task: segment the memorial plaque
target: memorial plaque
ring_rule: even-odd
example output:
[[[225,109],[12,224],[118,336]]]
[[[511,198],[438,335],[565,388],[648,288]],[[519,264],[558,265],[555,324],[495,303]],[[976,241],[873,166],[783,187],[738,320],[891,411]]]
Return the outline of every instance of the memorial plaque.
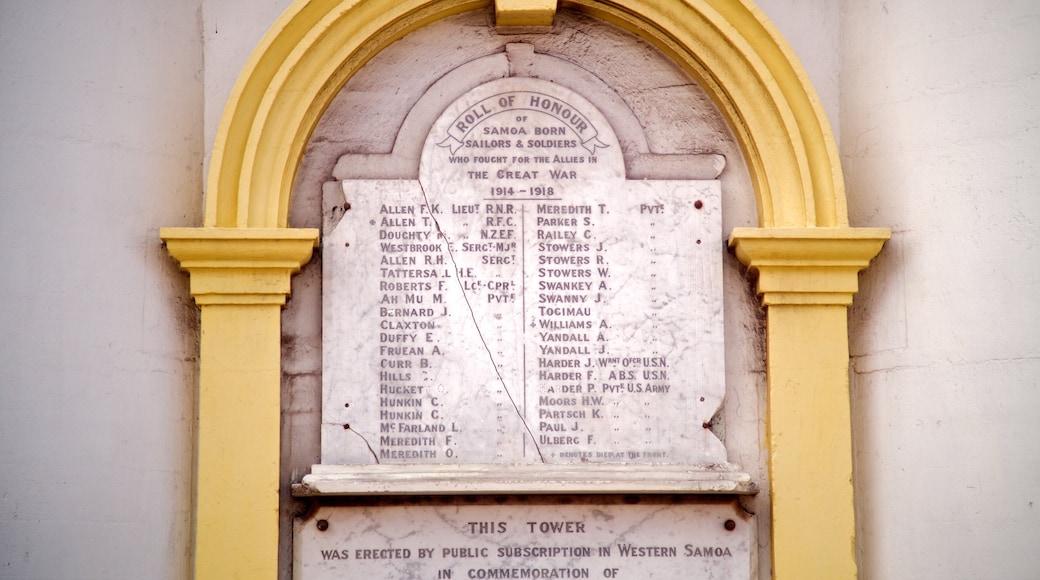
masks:
[[[345,205],[328,208],[324,240],[324,343],[322,464],[557,464],[564,463],[720,465],[727,461],[724,447],[707,426],[724,399],[720,191],[718,181],[626,180],[621,148],[607,120],[583,97],[553,83],[529,78],[507,78],[480,85],[450,105],[431,129],[423,150],[418,180],[349,180],[342,182]]]
[[[315,580],[339,578],[452,579],[539,578],[614,578],[634,580],[696,578],[730,580],[753,578],[755,539],[754,520],[732,502],[725,503],[554,505],[548,510],[545,505],[506,504],[445,506],[323,507],[295,524],[294,565],[295,577]]]

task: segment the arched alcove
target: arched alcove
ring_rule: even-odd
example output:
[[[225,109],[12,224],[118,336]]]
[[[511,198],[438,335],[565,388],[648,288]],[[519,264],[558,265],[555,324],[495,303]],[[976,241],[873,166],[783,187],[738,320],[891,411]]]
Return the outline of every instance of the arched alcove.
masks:
[[[622,27],[649,41],[699,82],[728,120],[748,164],[761,227],[734,229],[730,241],[738,257],[758,275],[758,291],[767,310],[769,408],[767,413],[772,491],[774,576],[779,577],[855,577],[848,398],[848,352],[845,310],[856,290],[856,278],[888,237],[887,230],[849,228],[841,170],[830,129],[805,74],[784,41],[753,4],[723,0],[599,2],[582,0],[561,3],[560,8],[584,13]],[[286,228],[292,187],[309,136],[340,87],[375,55],[398,38],[446,16],[486,7],[488,2],[443,1],[298,1],[277,20],[251,57],[231,94],[213,147],[203,228],[165,228],[161,233],[171,253],[191,275],[191,292],[202,309],[195,552],[197,577],[272,577],[277,566],[280,307],[289,291],[289,278],[310,256],[318,231]]]

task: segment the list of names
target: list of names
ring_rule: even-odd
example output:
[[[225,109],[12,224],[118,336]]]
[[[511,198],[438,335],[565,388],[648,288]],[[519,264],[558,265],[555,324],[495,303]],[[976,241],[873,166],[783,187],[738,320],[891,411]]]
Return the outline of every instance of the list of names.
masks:
[[[430,132],[417,181],[357,180],[342,182],[349,209],[334,230],[325,232],[326,264],[324,463],[510,463],[725,463],[725,449],[706,427],[723,397],[719,191],[717,181],[626,181],[620,148],[607,123],[591,105],[564,88],[531,79],[510,79],[478,88],[448,109]]]

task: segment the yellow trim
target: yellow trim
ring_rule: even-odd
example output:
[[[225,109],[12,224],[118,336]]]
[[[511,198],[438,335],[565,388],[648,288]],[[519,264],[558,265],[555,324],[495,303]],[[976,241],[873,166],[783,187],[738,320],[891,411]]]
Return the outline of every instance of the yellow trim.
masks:
[[[839,227],[848,225],[843,182],[837,150],[824,114],[804,71],[776,30],[752,4],[734,0],[623,0],[607,3],[590,0],[567,0],[561,7],[586,12],[628,29],[654,43],[700,82],[729,120],[744,151],[755,188],[761,227]],[[205,225],[224,227],[285,227],[291,188],[304,147],[318,119],[342,85],[373,56],[392,41],[432,21],[467,10],[488,6],[487,0],[296,0],[275,23],[249,60],[230,97],[216,137],[209,173]]]
[[[195,506],[195,578],[277,578],[280,415],[280,338],[266,330],[280,325],[280,308],[279,304],[211,305],[201,306],[200,377],[198,400],[198,427]]]
[[[496,26],[551,26],[556,10],[556,0],[495,0]]]
[[[855,529],[852,475],[852,453],[848,380],[847,311],[844,305],[799,305],[781,304],[767,308],[767,444],[769,452],[773,580],[830,579],[854,579],[857,575],[855,556]]]
[[[757,291],[767,309],[767,441],[769,456],[774,579],[825,578],[856,578],[850,405],[848,389],[849,354],[848,347],[847,308],[858,288],[858,273],[869,265],[891,234],[884,228],[814,228],[778,229],[735,228],[729,242],[738,258],[758,277]]]
[[[282,305],[290,291],[290,275],[298,271],[309,258],[312,250],[317,244],[319,232],[314,229],[161,228],[160,235],[172,256],[178,260],[182,268],[190,272],[190,290],[198,305],[219,304],[269,304]]]
[[[560,7],[587,13],[629,30],[653,43],[698,81],[727,117],[747,160],[756,196],[760,228],[735,230],[731,243],[739,258],[759,275],[759,292],[768,311],[768,423],[773,519],[773,578],[855,579],[846,308],[856,290],[856,276],[889,236],[887,230],[849,229],[842,173],[832,133],[807,76],[778,32],[749,0],[564,0]],[[197,578],[275,578],[277,570],[277,516],[280,305],[289,289],[289,277],[308,257],[317,232],[286,229],[292,184],[307,141],[324,110],[347,80],[389,43],[431,22],[464,11],[489,7],[490,0],[296,0],[270,29],[246,65],[227,103],[213,148],[203,229],[162,230],[171,252],[192,275],[192,292],[202,309],[195,557]],[[529,6],[529,0],[498,0],[498,7]]]
[[[319,236],[317,230],[271,229],[162,228],[160,234],[172,256],[190,273],[191,291],[201,309],[200,374],[198,398],[198,432],[195,475],[195,536],[194,551],[196,578],[277,578],[280,423],[280,312],[290,289],[290,276],[308,261]]]
[[[689,2],[646,0],[626,0],[604,3],[593,0],[569,0],[564,4],[621,26],[652,42],[694,77],[722,110],[742,147],[756,192],[760,227],[848,226],[844,187],[837,150],[826,117],[804,70],[776,29],[752,3],[736,0],[693,0]]]
[[[882,228],[798,228],[786,229],[734,228],[729,242],[739,260],[757,274],[757,290],[764,306],[791,304],[850,305],[854,294],[858,291],[858,273],[867,267],[891,235],[889,230]]]
[[[303,149],[320,117],[341,86],[374,55],[405,34],[446,16],[488,6],[488,0],[368,0],[296,0],[277,20],[250,57],[229,98],[219,126],[211,158],[204,225],[208,227],[283,227],[287,226],[289,196]]]

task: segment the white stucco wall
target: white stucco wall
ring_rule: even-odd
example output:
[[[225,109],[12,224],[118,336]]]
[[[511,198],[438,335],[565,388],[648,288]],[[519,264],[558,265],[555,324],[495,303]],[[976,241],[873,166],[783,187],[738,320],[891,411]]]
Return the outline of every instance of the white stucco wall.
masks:
[[[1038,577],[1040,553],[1034,546],[1040,532],[1040,309],[1040,107],[1040,3],[1030,0],[998,2],[846,2],[842,38],[842,151],[853,223],[891,226],[894,237],[867,275],[852,320],[853,383],[860,564],[864,579],[1022,579]]]
[[[158,241],[158,226],[198,223],[201,218],[202,92],[199,2],[179,0],[72,2],[66,1],[0,2],[0,264],[2,268],[0,328],[0,579],[119,578],[186,578],[189,573],[191,432],[197,349],[197,316],[185,280]]]
[[[79,3],[48,1],[0,3],[0,259],[2,270],[0,327],[0,578],[187,578],[197,318],[183,277],[158,243],[158,226],[201,224],[202,167],[232,85],[254,46],[291,0],[150,0]],[[853,225],[893,227],[893,239],[866,275],[850,319],[853,360],[852,380],[860,566],[862,579],[1034,578],[1040,556],[1030,543],[1040,535],[1040,394],[1040,309],[1035,304],[1040,272],[1040,5],[1035,2],[760,0],[759,5],[789,40],[819,94],[842,149]]]

